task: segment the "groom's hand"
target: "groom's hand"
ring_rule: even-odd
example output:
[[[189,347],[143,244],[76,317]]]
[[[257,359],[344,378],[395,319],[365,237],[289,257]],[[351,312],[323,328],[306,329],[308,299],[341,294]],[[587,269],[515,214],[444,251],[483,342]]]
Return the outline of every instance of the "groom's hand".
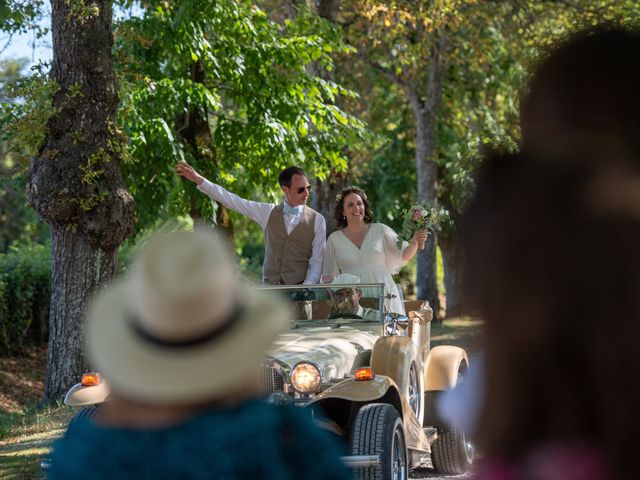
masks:
[[[185,178],[199,185],[204,181],[204,177],[203,177],[191,166],[187,163],[182,161],[175,164],[174,169],[176,174]]]

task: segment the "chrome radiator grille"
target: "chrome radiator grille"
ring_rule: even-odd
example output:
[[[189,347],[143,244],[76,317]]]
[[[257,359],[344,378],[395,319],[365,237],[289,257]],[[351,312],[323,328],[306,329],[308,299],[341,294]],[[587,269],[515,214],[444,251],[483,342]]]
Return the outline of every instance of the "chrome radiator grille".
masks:
[[[283,392],[285,389],[285,374],[283,371],[272,364],[263,364],[260,368],[260,379],[257,386],[257,394],[262,397],[266,397],[275,392]]]

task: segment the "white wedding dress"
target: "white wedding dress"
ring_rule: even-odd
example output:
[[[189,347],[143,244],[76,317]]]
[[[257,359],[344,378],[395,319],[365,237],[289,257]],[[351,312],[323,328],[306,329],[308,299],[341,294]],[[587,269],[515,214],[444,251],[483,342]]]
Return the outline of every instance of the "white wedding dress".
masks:
[[[402,253],[409,243],[403,242],[402,248],[398,249],[396,243],[399,236],[389,227],[380,223],[371,223],[362,244],[359,249],[341,230],[333,232],[327,240],[323,269],[323,276],[335,277],[343,273],[349,273],[359,276],[362,283],[385,283],[385,294],[396,295],[390,299],[385,299],[385,307],[387,311],[396,313],[405,314],[405,309],[392,275],[397,273],[405,263],[402,259]]]

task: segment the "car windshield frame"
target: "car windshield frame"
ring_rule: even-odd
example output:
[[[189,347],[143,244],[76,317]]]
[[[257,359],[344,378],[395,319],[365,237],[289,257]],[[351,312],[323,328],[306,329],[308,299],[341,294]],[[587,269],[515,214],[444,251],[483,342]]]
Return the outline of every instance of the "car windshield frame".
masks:
[[[368,294],[362,297],[369,305],[377,303],[377,316],[376,320],[353,318],[339,316],[335,318],[313,318],[309,319],[293,318],[294,328],[334,325],[366,324],[373,325],[377,324],[382,325],[385,319],[384,304],[384,283],[355,283],[353,284],[310,284],[288,285],[278,285],[262,284],[257,287],[264,292],[287,292],[288,299],[292,305],[297,305],[297,309],[304,308],[303,303],[309,301],[332,301],[330,292],[339,289],[358,289]],[[294,292],[300,292],[297,299]],[[313,291],[313,296],[307,293]]]

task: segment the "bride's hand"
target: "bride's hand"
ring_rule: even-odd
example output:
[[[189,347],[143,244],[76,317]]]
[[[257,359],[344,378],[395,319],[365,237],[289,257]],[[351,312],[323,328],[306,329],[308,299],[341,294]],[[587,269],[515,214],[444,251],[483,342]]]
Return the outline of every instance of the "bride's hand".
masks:
[[[419,231],[415,233],[413,239],[412,238],[412,243],[417,244],[426,242],[428,235],[428,233],[426,229]]]
[[[204,181],[204,177],[201,176],[192,166],[185,162],[181,161],[176,164],[174,168],[176,174],[185,178],[199,185]]]

